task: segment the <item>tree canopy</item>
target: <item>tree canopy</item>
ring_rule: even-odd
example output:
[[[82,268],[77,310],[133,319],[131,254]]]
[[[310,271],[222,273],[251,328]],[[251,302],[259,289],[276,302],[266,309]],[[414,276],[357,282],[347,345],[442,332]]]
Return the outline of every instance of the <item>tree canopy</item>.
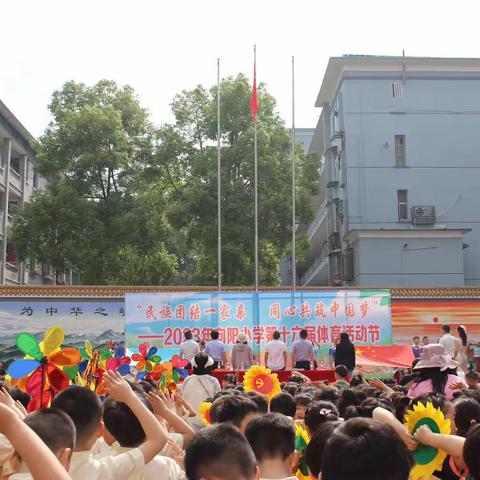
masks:
[[[55,92],[50,106],[53,120],[35,145],[37,156],[37,171],[48,180],[47,188],[37,192],[23,210],[16,212],[10,234],[20,258],[50,263],[58,272],[70,268],[80,272],[82,283],[147,285],[177,284],[208,285],[217,284],[217,88],[206,89],[200,86],[175,96],[171,106],[175,121],[155,129],[131,87],[119,87],[114,82],[104,80],[91,87],[68,81],[60,91]],[[250,112],[251,87],[245,76],[239,75],[221,82],[221,124],[222,244],[223,284],[228,285],[251,285],[254,280],[254,178],[253,124]],[[291,236],[291,146],[290,133],[276,112],[274,99],[261,84],[259,88],[258,143],[260,282],[266,285],[279,284],[279,259],[288,252]],[[308,221],[312,215],[309,198],[318,176],[319,159],[298,149],[296,157],[297,185],[297,213],[299,221]]]

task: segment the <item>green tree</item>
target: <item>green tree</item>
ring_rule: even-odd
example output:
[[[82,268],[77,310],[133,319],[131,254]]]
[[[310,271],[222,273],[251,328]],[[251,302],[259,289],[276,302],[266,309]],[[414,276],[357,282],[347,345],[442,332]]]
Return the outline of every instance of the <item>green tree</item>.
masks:
[[[58,272],[70,267],[80,272],[83,283],[107,283],[158,284],[175,282],[178,274],[176,256],[170,253],[165,242],[169,237],[169,226],[162,214],[158,195],[152,204],[151,195],[138,189],[137,172],[144,169],[153,153],[153,130],[146,111],[139,104],[131,87],[119,87],[114,82],[104,80],[91,87],[68,81],[61,90],[54,92],[50,108],[53,120],[35,146],[37,153],[37,171],[49,182],[47,188],[36,193],[24,210],[18,211],[14,218],[11,236],[21,259],[29,258],[50,263]]]
[[[54,94],[50,107],[53,120],[35,146],[39,173],[49,181],[46,189],[37,192],[25,208],[15,214],[10,236],[16,246],[20,259],[34,259],[49,263],[59,272],[71,267],[80,273],[83,284],[178,284],[209,285],[217,283],[217,213],[216,88],[206,89],[200,86],[175,96],[172,103],[175,122],[154,130],[146,112],[140,105],[132,89],[104,80],[91,87],[70,81]],[[243,75],[224,80],[221,85],[222,154],[222,190],[223,282],[227,285],[252,285],[254,280],[254,179],[253,126],[250,111],[251,86]],[[278,284],[280,258],[288,252],[291,238],[291,156],[290,133],[276,112],[275,101],[263,85],[259,85],[258,140],[260,274],[261,284]],[[296,155],[297,185],[297,212],[300,221],[308,221],[312,215],[309,198],[317,179],[318,157],[305,155],[300,147]],[[299,259],[305,244],[305,239],[298,239]]]
[[[175,122],[160,131],[151,169],[166,172],[172,179],[172,188],[168,193],[168,216],[170,224],[184,233],[195,264],[192,279],[193,284],[215,284],[217,280],[217,212],[216,87],[208,91],[200,86],[191,91],[185,91],[175,97],[172,104]],[[222,246],[223,282],[228,285],[251,285],[254,280],[254,128],[250,111],[251,86],[244,75],[224,80],[221,85],[222,166]],[[291,237],[291,147],[290,133],[276,112],[274,99],[261,84],[259,88],[258,143],[260,278],[262,284],[273,285],[279,283],[279,260],[288,251]],[[297,184],[297,212],[300,221],[308,221],[312,216],[309,199],[317,179],[318,157],[305,155],[302,149],[298,147],[296,156]]]

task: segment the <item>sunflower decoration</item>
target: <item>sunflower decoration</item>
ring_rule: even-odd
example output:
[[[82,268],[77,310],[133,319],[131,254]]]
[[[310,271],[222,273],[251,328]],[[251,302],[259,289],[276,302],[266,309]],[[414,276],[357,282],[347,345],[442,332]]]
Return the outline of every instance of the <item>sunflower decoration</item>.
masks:
[[[308,472],[308,468],[307,463],[305,459],[305,452],[307,451],[307,447],[310,441],[310,437],[306,429],[299,423],[295,423],[295,450],[302,454],[298,467],[297,473],[294,475],[300,480],[307,480],[311,477]]]
[[[14,361],[8,368],[8,375],[13,379],[18,380],[17,385],[23,385],[26,392],[32,397],[28,407],[30,412],[44,407],[48,407],[54,394],[56,394],[69,386],[70,382],[69,378],[63,369],[77,366],[80,360],[80,354],[76,348],[60,348],[64,338],[64,331],[61,327],[53,326],[45,332],[44,340],[38,344],[36,337],[29,333],[24,332],[19,334],[16,339],[16,344],[19,350],[25,355],[24,359]]]
[[[151,348],[148,343],[143,343],[139,345],[139,353],[132,354],[132,360],[136,362],[135,368],[138,372],[136,376],[138,380],[144,379],[149,373],[153,371],[155,365],[161,361],[161,357],[157,354],[158,348],[153,346]]]
[[[451,423],[449,419],[445,419],[444,414],[429,401],[426,405],[420,402],[415,405],[412,410],[407,410],[405,417],[405,422],[409,432],[413,435],[422,425],[427,425],[432,432],[447,435],[451,433]],[[419,444],[419,446],[413,454],[415,465],[411,472],[411,478],[415,480],[423,477],[428,478],[432,475],[435,470],[441,470],[444,461],[447,455],[446,452],[430,446]]]
[[[199,407],[199,416],[202,422],[205,426],[210,426],[212,422],[211,421],[211,411],[212,403],[210,402],[202,402]]]
[[[280,383],[277,374],[271,372],[269,369],[262,366],[254,365],[246,371],[243,379],[244,389],[247,391],[255,391],[267,396],[269,400],[279,393],[281,392]]]

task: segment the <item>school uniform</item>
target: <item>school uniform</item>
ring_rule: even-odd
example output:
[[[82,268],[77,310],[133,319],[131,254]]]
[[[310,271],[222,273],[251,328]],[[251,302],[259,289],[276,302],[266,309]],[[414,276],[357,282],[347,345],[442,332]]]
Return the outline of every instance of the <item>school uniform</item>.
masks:
[[[2,434],[0,434],[0,465],[4,465],[7,461],[8,462],[14,452],[14,449],[10,442],[6,436]]]
[[[112,456],[108,456],[100,459],[95,457],[91,451],[73,452],[70,464],[69,473],[73,480],[119,480],[144,479],[145,463],[143,453],[138,447],[120,455]]]
[[[184,439],[183,435],[175,432],[168,432],[167,435],[168,439],[174,443],[177,447],[183,450],[184,448]],[[168,456],[171,450],[171,445],[167,442],[163,449],[159,452],[159,455],[164,456]]]
[[[156,480],[160,479],[165,480],[185,480],[185,474],[173,459],[160,455],[156,455],[152,460],[145,465],[144,470],[140,475],[133,475],[129,477],[129,480]],[[135,449],[126,447],[122,447],[116,442],[110,447],[110,455],[116,456],[120,456],[126,453],[130,452]]]
[[[94,445],[91,450],[97,460],[114,454],[112,449],[117,449],[115,448],[120,447],[119,443],[115,441],[110,447],[101,437],[101,442],[97,441]],[[175,432],[168,432],[167,435],[168,439],[172,442],[179,448],[183,450],[184,448],[184,439],[183,435]],[[159,455],[163,456],[167,456],[170,454],[172,447],[168,441],[163,448],[159,453]]]
[[[91,453],[92,452],[94,456],[100,455],[101,457],[105,452],[109,452],[110,448],[110,447],[104,439],[103,437],[99,437],[91,449]]]

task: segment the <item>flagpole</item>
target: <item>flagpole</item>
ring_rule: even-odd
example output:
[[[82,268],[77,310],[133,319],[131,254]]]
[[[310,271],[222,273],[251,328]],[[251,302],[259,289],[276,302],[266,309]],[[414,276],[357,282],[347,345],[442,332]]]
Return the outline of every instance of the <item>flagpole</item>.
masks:
[[[292,127],[291,131],[292,139],[292,288],[294,292],[296,289],[296,187],[296,180],[295,175],[296,171],[295,166],[295,60],[293,55],[292,57]]]
[[[222,291],[222,239],[221,232],[222,234],[221,213],[221,143],[220,112],[220,60],[218,57],[217,62],[217,205],[218,227],[218,243],[217,247],[218,253],[218,290]]]
[[[258,291],[259,287],[259,271],[258,234],[258,165],[257,142],[257,119],[255,116],[254,127],[254,182],[255,186],[254,190],[255,206],[255,290]],[[254,61],[255,83],[256,81],[256,45],[254,45]]]

